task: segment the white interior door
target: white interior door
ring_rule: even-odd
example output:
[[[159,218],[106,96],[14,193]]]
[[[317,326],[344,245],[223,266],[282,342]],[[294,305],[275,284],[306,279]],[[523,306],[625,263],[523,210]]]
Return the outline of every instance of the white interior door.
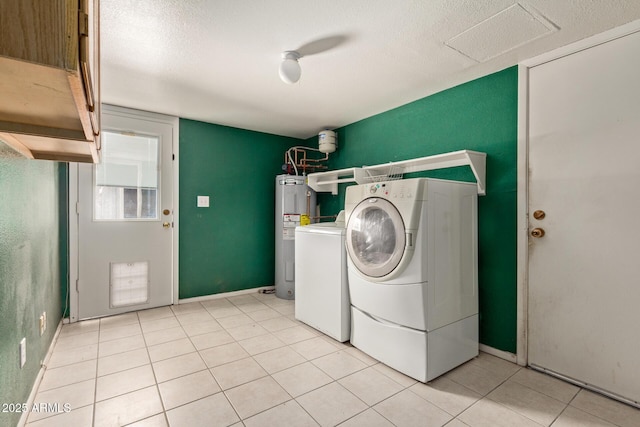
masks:
[[[79,164],[78,177],[78,306],[79,319],[108,315],[171,304],[173,300],[172,272],[173,224],[173,184],[172,164],[173,128],[171,124],[120,113],[105,111],[102,116],[101,163],[97,165]]]
[[[640,340],[638,329],[640,322],[640,263],[638,259],[640,196],[640,58],[640,33],[635,33],[531,68],[529,72],[529,231],[536,229],[538,237],[529,237],[529,302],[528,309],[529,363],[632,401],[640,402],[640,371],[638,363]],[[535,211],[544,211],[544,218],[534,219]]]

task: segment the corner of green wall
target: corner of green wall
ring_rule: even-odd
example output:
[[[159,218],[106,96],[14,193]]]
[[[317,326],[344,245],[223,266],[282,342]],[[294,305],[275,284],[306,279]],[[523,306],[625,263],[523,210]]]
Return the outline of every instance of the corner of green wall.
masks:
[[[181,299],[273,285],[274,276],[275,214],[275,176],[283,172],[281,167],[284,162],[284,152],[293,145],[304,145],[304,141],[296,139],[196,121],[181,119],[180,124],[179,231],[179,295]],[[210,195],[210,208],[196,208],[196,195]]]
[[[330,156],[329,167],[333,169],[389,162],[465,149],[487,152],[487,195],[479,198],[479,257],[480,339],[482,343],[514,354],[516,350],[516,227],[517,152],[517,65],[337,129],[339,149]],[[180,119],[180,163],[180,185],[180,299],[269,285],[273,283],[274,207],[274,178],[280,171],[284,151],[292,145],[316,146],[316,137],[304,141],[228,127]],[[345,186],[341,184],[338,195],[319,194],[318,199],[323,215],[336,214],[344,205]],[[469,181],[474,179],[467,167],[424,173],[419,176]],[[211,195],[213,208],[203,210],[195,207],[195,195]]]

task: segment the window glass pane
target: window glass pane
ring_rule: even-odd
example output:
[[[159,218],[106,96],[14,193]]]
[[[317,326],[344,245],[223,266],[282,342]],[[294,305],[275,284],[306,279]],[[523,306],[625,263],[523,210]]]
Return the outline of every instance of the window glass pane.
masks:
[[[156,189],[142,189],[141,192],[142,197],[141,198],[142,201],[141,206],[141,216],[144,218],[156,218],[157,214]]]
[[[137,202],[138,192],[136,188],[124,188],[124,218],[138,218],[137,211],[137,207],[138,203]]]
[[[157,137],[152,136],[130,135],[104,131],[102,135],[102,150],[101,163],[95,166],[94,216],[95,220],[117,220],[158,219],[158,200],[159,168],[158,162],[159,154],[159,141]]]

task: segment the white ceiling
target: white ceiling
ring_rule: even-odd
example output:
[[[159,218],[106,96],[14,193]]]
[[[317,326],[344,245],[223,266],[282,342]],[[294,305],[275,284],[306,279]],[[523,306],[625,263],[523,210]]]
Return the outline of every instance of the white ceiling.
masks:
[[[640,18],[640,1],[635,0],[367,0],[101,0],[101,85],[103,102],[203,121],[298,138],[307,138],[326,128],[333,129],[382,112],[478,77],[515,65],[520,61]],[[297,50],[305,56],[300,60],[303,75],[297,84],[287,85],[277,77],[281,54],[284,50]]]

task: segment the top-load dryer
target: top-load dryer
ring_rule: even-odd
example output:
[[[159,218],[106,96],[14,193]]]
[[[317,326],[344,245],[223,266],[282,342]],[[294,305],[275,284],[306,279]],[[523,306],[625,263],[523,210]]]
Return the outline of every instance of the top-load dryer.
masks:
[[[345,202],[349,289],[352,308],[351,343],[383,363],[421,381],[426,382],[478,355],[477,230],[477,188],[476,184],[423,178],[365,184],[348,187]]]

